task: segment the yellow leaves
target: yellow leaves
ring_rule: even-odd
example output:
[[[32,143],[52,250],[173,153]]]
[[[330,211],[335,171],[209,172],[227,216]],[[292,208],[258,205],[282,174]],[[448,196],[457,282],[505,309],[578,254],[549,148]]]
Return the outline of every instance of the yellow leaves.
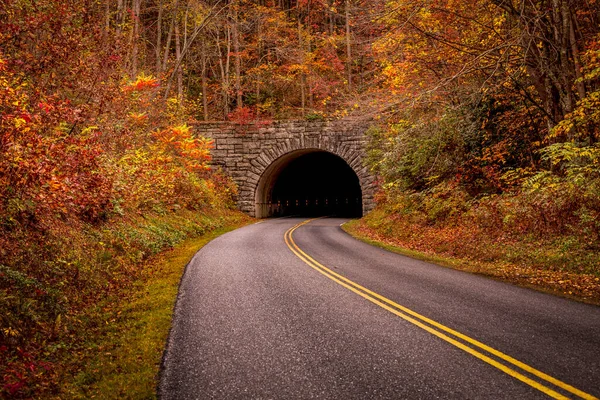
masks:
[[[385,133],[391,138],[395,137],[402,133],[414,126],[414,122],[404,119],[400,119],[394,123],[390,125],[390,129]]]
[[[301,74],[306,74],[310,73],[310,71],[307,65],[301,64],[293,64],[288,67],[288,69],[289,73],[294,75]]]
[[[418,16],[423,20],[431,20],[432,18],[432,14],[431,9],[430,9],[426,7],[420,7],[417,13]]]
[[[269,112],[275,108],[275,102],[273,98],[269,98],[264,101],[265,102],[259,103],[257,105],[257,110],[259,111],[259,115],[262,113],[267,113]]]
[[[502,27],[506,22],[506,14],[500,14],[502,15],[495,16],[493,19],[493,25],[495,29],[498,29]]]
[[[181,126],[177,126],[170,128],[170,130],[176,137],[189,138],[191,137],[191,134],[189,126],[185,125],[179,125]]]
[[[590,93],[578,102],[572,113],[566,115],[564,119],[557,125],[552,130],[549,134],[548,138],[573,138],[581,140],[585,140],[591,137],[600,138],[600,107],[600,91],[596,91]]]
[[[26,125],[27,123],[24,118],[20,118],[16,117],[18,118],[14,118],[14,126],[19,129],[20,128]]]
[[[6,327],[8,328],[2,328],[2,332],[5,337],[15,337],[19,336],[19,332],[11,327]]]
[[[93,133],[99,129],[99,127],[97,126],[88,126],[90,127],[86,127],[81,131],[80,136],[83,137],[89,138]]]

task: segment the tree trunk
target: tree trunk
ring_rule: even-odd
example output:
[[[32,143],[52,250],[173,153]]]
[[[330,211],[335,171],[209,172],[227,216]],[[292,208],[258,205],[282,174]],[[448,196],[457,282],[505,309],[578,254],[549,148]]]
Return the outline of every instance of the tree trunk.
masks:
[[[155,51],[155,59],[156,57],[155,64],[156,62],[155,68],[157,77],[162,71],[161,56],[162,25],[163,9],[163,0],[160,0],[158,7],[157,28],[156,32],[157,32],[156,44]]]
[[[521,44],[524,51],[525,64],[532,81],[540,98],[543,102],[548,124],[548,129],[552,129],[568,113],[574,109],[577,99],[585,96],[586,92],[585,84],[576,82],[577,79],[582,77],[578,38],[576,27],[577,21],[570,10],[577,8],[577,2],[566,0],[546,0],[540,5],[534,2],[524,2],[517,8],[513,3],[500,0],[491,0],[493,4],[505,11],[511,21],[521,32]],[[544,10],[543,14],[540,9]]]
[[[177,87],[178,99],[180,102],[183,98],[183,76],[181,64],[180,59],[181,61],[181,42],[179,24],[177,21],[175,24],[175,39],[176,55],[176,59],[177,71],[175,71],[177,75]]]
[[[110,31],[110,19],[111,15],[110,8],[111,0],[105,0],[105,20],[104,41],[106,44],[106,40]]]
[[[334,4],[333,0],[329,0],[328,2],[329,10],[328,15],[329,19],[328,17],[329,36],[333,36],[334,32],[334,21],[335,15],[332,9]]]
[[[167,69],[169,55],[172,37],[177,17],[178,9],[178,0],[176,0],[175,3],[168,33],[164,51],[163,56],[163,64],[162,71],[166,71]]]
[[[301,72],[300,77],[301,107],[303,117],[306,115],[306,74],[303,72]],[[299,14],[297,24],[298,33],[299,47],[302,49],[304,49],[302,34],[302,27],[300,18]],[[305,60],[300,60],[303,65]],[[304,56],[303,52],[301,55]]]
[[[232,26],[233,44],[235,56],[235,80],[236,102],[236,106],[239,108],[243,107],[243,103],[241,83],[241,59],[240,48],[239,31],[238,10],[238,6],[237,2],[234,2],[233,7],[233,22]]]
[[[581,63],[581,58],[577,41],[577,37],[575,29],[576,27],[576,19],[571,15],[571,19],[570,32],[569,32],[571,44],[572,57],[573,57],[576,74],[576,86],[579,98],[579,99],[583,99],[587,94],[585,84],[583,80],[582,68]]]
[[[569,57],[570,47],[570,29],[571,21],[567,1],[561,0],[559,5],[560,21],[560,25],[555,29],[559,30],[560,56],[561,60],[560,77],[562,90],[561,94],[563,98],[562,104],[563,106],[563,115],[572,112],[574,107],[573,84],[575,75],[573,65]]]
[[[307,8],[305,26],[308,40],[306,44],[309,54],[312,50],[312,46],[311,39],[312,37],[310,15],[310,6],[311,4],[309,0],[307,4]],[[311,75],[310,77],[310,70],[309,73],[305,78],[308,86],[308,100],[309,108],[314,111],[314,100],[312,84]]]
[[[223,59],[223,53],[221,47],[221,42],[219,32],[217,29],[217,39],[216,41],[219,58],[219,63],[221,75],[222,100],[223,102],[223,118],[226,120],[230,111],[229,106],[229,79],[230,57],[231,36],[229,27],[227,24],[227,45],[225,61]]]
[[[120,36],[122,32],[122,27],[124,23],[124,8],[125,8],[124,4],[124,0],[118,0],[117,5],[117,14],[116,18],[117,18],[117,24],[116,30],[117,36]]]
[[[206,68],[207,64],[206,45],[204,38],[202,38],[201,45],[201,66],[202,94],[203,116],[204,121],[208,121],[208,117],[207,84]]]
[[[259,19],[257,26],[257,66],[259,66],[262,59],[263,53],[262,25],[262,21]],[[257,107],[257,115],[258,113],[258,105],[260,102],[260,91],[261,87],[260,76],[257,76],[255,90],[255,103]]]
[[[347,78],[348,84],[347,82],[348,91],[352,91],[352,73],[351,68],[352,64],[351,43],[350,17],[350,0],[346,0],[345,5],[345,19],[346,41],[346,53],[347,59],[346,63],[347,71]]]
[[[141,6],[141,0],[134,0],[133,15],[133,22],[132,55],[132,71],[131,75],[133,80],[137,76],[138,70],[138,64],[139,42],[139,26]]]
[[[184,29],[183,38],[183,48],[186,48],[188,44],[188,20],[190,4],[190,1],[188,0],[186,4],[185,15],[184,14],[183,25]],[[195,22],[194,24],[195,28],[197,26],[197,22]]]

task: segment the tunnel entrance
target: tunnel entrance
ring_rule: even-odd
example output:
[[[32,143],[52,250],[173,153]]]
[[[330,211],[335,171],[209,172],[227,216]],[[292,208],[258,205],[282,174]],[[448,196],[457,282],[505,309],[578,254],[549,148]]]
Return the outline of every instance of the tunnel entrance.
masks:
[[[310,150],[301,150],[284,156],[277,160],[265,171],[257,189],[257,202],[256,217],[266,217],[289,216],[295,215],[311,217],[324,216],[357,217],[362,216],[362,193],[358,177],[351,167],[340,157],[329,152]]]

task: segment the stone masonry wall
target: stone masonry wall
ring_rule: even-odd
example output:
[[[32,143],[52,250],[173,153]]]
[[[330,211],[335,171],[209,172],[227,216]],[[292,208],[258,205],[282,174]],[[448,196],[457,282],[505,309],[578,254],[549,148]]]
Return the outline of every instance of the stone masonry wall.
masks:
[[[339,120],[340,121],[279,121],[263,127],[235,124],[224,122],[201,122],[194,125],[193,130],[198,135],[214,139],[213,165],[222,167],[234,180],[238,185],[239,191],[238,208],[249,215],[255,216],[255,201],[258,184],[267,167],[280,157],[297,150],[311,149],[328,151],[343,158],[358,176],[362,192],[363,213],[369,212],[373,207],[374,179],[363,164],[365,153],[366,138],[364,133],[368,127],[368,123]]]

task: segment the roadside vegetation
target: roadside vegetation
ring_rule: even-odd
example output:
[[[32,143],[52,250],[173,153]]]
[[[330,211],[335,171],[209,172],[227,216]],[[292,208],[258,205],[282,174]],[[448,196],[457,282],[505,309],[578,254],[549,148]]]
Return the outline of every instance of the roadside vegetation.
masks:
[[[343,225],[346,231],[357,238],[377,246],[412,257],[456,269],[483,275],[522,286],[589,303],[600,305],[600,277],[597,269],[600,264],[600,253],[574,235],[545,235],[528,234],[524,235],[501,224],[495,226],[489,223],[489,214],[498,200],[503,203],[504,199],[496,199],[490,204],[481,205],[435,224],[427,223],[427,215],[420,211],[415,212],[402,209],[398,202],[381,204],[364,218]]]
[[[367,165],[381,180],[376,210],[349,228],[355,234],[406,249],[457,260],[453,264],[502,279],[597,303],[600,299],[600,59],[597,3],[572,2],[578,6],[566,12],[566,2],[524,2],[518,10],[509,2],[483,1],[445,6],[420,13],[411,1],[396,3],[395,19],[388,20],[390,30],[380,50],[386,52],[391,43],[403,50],[397,62],[388,64],[389,85],[408,101],[398,104],[386,120],[371,129]],[[402,30],[395,28],[400,20],[407,24]],[[443,48],[444,62],[438,57]]]
[[[193,135],[187,124],[193,122],[192,107],[185,97],[165,97],[158,78],[137,71],[134,75],[124,60],[132,47],[122,45],[124,37],[111,27],[106,27],[100,13],[85,2],[19,2],[4,2],[0,19],[0,111],[0,396],[4,398],[89,397],[83,389],[94,384],[106,370],[87,368],[103,360],[108,353],[123,351],[117,344],[145,322],[121,319],[135,317],[133,309],[152,305],[159,297],[149,299],[145,306],[136,303],[145,290],[152,290],[153,259],[159,254],[185,241],[248,220],[234,210],[237,189],[230,179],[209,167],[211,141]],[[137,360],[156,372],[157,342],[146,345],[137,343],[155,358]],[[170,308],[173,300],[173,282],[168,283],[172,298],[165,300]],[[158,342],[169,331],[162,323]],[[70,381],[76,386],[73,392],[63,392]],[[153,333],[144,327],[141,336]]]
[[[203,216],[205,234],[178,243],[176,247],[144,262],[140,272],[124,292],[113,294],[100,300],[90,313],[99,323],[81,344],[83,352],[74,361],[78,368],[71,371],[72,376],[61,385],[61,397],[74,398],[123,399],[147,399],[155,397],[159,369],[164,348],[171,325],[172,314],[180,280],[187,264],[198,250],[211,240],[228,231],[252,222],[251,218],[239,213],[230,212],[223,215]]]

